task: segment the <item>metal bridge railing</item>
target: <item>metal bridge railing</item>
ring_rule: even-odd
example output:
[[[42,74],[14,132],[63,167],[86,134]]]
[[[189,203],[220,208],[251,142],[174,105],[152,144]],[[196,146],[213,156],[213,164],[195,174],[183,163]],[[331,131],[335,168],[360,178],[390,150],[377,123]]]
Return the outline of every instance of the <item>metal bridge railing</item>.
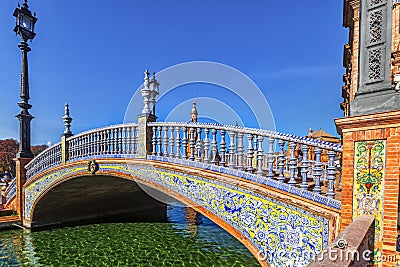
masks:
[[[325,181],[327,184],[326,195],[331,198],[335,197],[335,186],[337,174],[341,170],[338,164],[342,150],[342,146],[324,141],[271,131],[244,127],[202,123],[151,122],[147,125],[152,128],[152,155],[186,159],[242,170],[290,184],[298,186],[306,190],[312,189],[316,194],[321,194]]]

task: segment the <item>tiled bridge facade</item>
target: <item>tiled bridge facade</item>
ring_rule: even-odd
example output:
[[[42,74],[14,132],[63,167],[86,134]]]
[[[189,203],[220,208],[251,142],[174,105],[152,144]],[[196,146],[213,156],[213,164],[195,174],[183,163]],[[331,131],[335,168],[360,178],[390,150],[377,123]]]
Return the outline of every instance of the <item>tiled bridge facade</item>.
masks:
[[[213,124],[191,123],[155,122],[147,115],[140,117],[137,124],[125,124],[96,129],[73,136],[63,136],[62,142],[47,149],[24,166],[24,179],[18,184],[17,179],[7,188],[7,204],[21,211],[23,223],[27,228],[35,225],[35,208],[48,192],[65,182],[78,178],[101,176],[118,177],[148,186],[166,194],[193,208],[218,224],[247,246],[263,266],[305,266],[337,236],[339,230],[341,203],[335,197],[340,181],[340,167],[337,163],[341,155],[342,146],[317,140],[258,129]]]

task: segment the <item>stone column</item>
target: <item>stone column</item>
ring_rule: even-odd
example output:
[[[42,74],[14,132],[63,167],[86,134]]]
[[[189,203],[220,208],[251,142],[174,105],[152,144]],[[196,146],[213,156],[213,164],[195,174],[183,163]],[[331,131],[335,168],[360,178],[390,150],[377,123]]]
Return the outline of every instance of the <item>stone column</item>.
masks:
[[[341,230],[345,229],[353,220],[362,215],[372,215],[376,218],[375,225],[375,248],[378,258],[382,259],[381,255],[388,257],[396,254],[399,183],[400,170],[399,166],[400,160],[400,110],[343,118],[335,120],[338,132],[343,136],[342,185],[342,195]],[[395,262],[378,262],[378,266],[395,266]]]
[[[151,114],[142,114],[138,116],[138,152],[137,150],[138,157],[143,159],[147,158],[147,155],[151,155],[153,147],[152,146],[152,141],[153,131],[152,127],[147,126],[148,121],[149,122],[155,122],[157,118],[157,117]]]

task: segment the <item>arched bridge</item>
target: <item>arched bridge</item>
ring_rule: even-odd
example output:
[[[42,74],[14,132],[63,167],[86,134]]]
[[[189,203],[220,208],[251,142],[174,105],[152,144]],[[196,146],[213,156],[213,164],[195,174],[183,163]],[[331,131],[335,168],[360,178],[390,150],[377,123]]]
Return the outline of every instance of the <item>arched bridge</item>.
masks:
[[[87,208],[94,199],[86,195],[91,189],[92,195],[101,194],[106,198],[100,206],[110,210],[126,206],[132,209],[137,208],[145,202],[156,205],[156,201],[142,201],[149,199],[140,188],[151,190],[178,200],[208,217],[244,243],[264,266],[305,266],[335,238],[338,233],[341,204],[336,195],[340,186],[340,167],[336,163],[341,155],[342,147],[328,142],[265,130],[216,124],[165,122],[154,122],[144,116],[135,124],[125,124],[96,129],[72,136],[63,136],[62,141],[42,152],[25,166],[26,173],[20,200],[17,185],[15,181],[7,188],[7,202],[11,207],[21,201],[23,222],[26,227],[33,227],[42,223],[78,219],[89,216]],[[120,203],[118,196],[123,194],[131,196],[129,203]],[[101,210],[90,211],[99,214]],[[66,210],[69,217],[65,218]]]

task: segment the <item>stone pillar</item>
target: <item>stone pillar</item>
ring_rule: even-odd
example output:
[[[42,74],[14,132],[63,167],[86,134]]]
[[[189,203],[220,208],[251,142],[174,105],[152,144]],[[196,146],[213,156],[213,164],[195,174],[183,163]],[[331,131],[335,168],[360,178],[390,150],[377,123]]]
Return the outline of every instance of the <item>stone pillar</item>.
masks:
[[[149,122],[155,122],[157,118],[157,117],[151,114],[142,114],[138,116],[138,149],[137,154],[138,152],[138,158],[142,158],[143,159],[147,158],[147,155],[151,155],[152,153],[153,146],[152,145],[152,141],[153,131],[152,127],[147,126],[148,121]]]
[[[395,266],[395,262],[382,262],[382,252],[384,258],[396,255],[399,183],[400,169],[400,111],[386,112],[343,118],[335,120],[338,132],[342,135],[343,139],[342,182],[342,195],[341,230],[343,231],[353,220],[362,215],[372,215],[376,218],[375,223],[375,250],[378,259],[377,266]]]
[[[33,159],[29,158],[15,158],[14,160],[16,163],[16,210],[21,219],[25,216],[23,216],[24,208],[24,196],[23,187],[26,181],[26,171],[25,166]]]
[[[62,135],[61,138],[61,163],[64,164],[68,161],[69,157],[69,143],[65,140],[70,136]]]

